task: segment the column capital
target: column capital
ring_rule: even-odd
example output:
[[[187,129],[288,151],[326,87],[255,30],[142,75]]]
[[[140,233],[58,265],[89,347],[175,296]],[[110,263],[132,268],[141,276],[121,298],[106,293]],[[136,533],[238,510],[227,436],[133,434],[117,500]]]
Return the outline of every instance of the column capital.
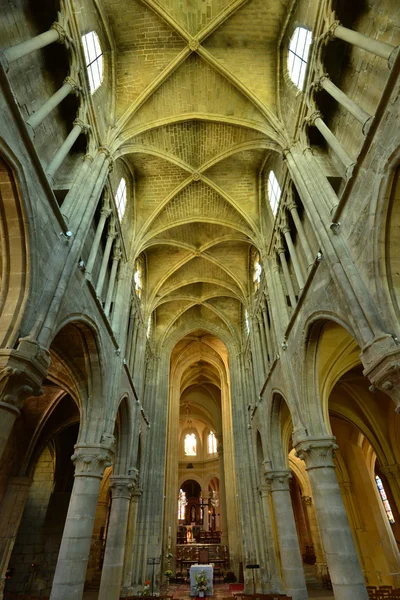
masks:
[[[72,37],[67,33],[68,21],[68,16],[58,11],[58,20],[52,23],[49,29],[53,29],[58,32],[59,37],[58,42],[64,44],[68,46],[74,44]]]
[[[121,476],[115,475],[110,478],[110,487],[112,499],[117,498],[125,498],[130,500],[136,487],[137,479],[137,474],[130,476]]]
[[[142,495],[143,491],[144,490],[140,487],[136,487],[132,492],[132,502],[134,503],[138,503]]]
[[[77,95],[82,92],[82,88],[79,84],[73,77],[69,76],[67,76],[64,80],[64,82],[62,83],[70,85],[74,94]]]
[[[91,128],[92,127],[88,124],[84,123],[81,119],[77,118],[73,121],[73,125],[75,126],[79,126],[81,129],[83,133],[87,133]]]
[[[315,122],[318,118],[323,119],[321,111],[317,110],[314,110],[306,119],[306,123],[311,126],[315,126]]]
[[[372,392],[379,390],[385,393],[394,401],[396,408],[396,412],[400,413],[400,350],[398,346],[393,347],[393,339],[390,335],[390,339],[381,339],[368,347],[362,352],[361,356],[364,366],[363,374],[369,379],[372,384],[369,389]],[[379,356],[382,351],[387,354]]]
[[[267,484],[270,484],[272,492],[277,491],[289,491],[290,487],[289,482],[292,477],[291,470],[276,470],[268,471],[267,469],[264,473],[265,480]]]
[[[2,407],[17,412],[21,409],[27,397],[32,396],[38,396],[42,394],[41,384],[46,376],[50,361],[50,357],[49,352],[35,341],[27,338],[20,338],[18,349],[14,350],[8,350],[4,349],[0,350],[0,399]]]
[[[105,468],[111,466],[114,453],[115,439],[113,443],[87,444],[75,445],[75,451],[71,458],[75,466],[75,477],[92,477],[101,479],[103,475]]]
[[[309,438],[298,441],[295,446],[296,452],[296,456],[301,459],[306,463],[306,470],[309,470],[317,468],[335,468],[333,460],[335,450],[339,448],[335,442],[336,439],[333,435],[320,438]]]
[[[323,83],[326,81],[330,81],[330,77],[328,73],[323,73],[319,78],[319,79],[315,81],[312,85],[313,89],[317,92],[323,89]]]

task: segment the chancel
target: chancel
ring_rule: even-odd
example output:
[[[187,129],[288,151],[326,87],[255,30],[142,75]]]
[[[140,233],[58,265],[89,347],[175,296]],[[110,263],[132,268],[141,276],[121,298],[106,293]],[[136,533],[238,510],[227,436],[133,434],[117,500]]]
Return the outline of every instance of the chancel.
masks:
[[[400,9],[399,0],[32,0],[0,0],[0,599],[103,600],[147,596],[181,599],[205,594],[227,599],[235,594],[301,599],[334,597],[338,600],[400,600]]]

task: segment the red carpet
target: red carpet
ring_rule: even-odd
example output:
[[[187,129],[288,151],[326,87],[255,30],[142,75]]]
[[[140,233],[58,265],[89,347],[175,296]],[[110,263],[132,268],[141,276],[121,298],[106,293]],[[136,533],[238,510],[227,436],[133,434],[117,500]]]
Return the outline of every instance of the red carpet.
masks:
[[[243,593],[244,591],[244,584],[242,583],[235,583],[233,584],[229,584],[229,591],[232,593],[238,592]]]

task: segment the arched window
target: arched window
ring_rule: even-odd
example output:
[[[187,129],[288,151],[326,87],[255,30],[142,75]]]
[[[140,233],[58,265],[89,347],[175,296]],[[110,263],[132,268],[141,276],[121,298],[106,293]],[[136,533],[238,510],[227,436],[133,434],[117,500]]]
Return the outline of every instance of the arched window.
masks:
[[[127,198],[127,193],[126,182],[124,178],[121,178],[117,191],[115,195],[115,201],[117,209],[118,215],[121,222],[126,208]]]
[[[185,518],[185,512],[187,503],[186,494],[181,488],[179,492],[178,503],[178,519],[180,520],[184,520]]]
[[[249,334],[250,330],[249,317],[247,309],[245,311],[245,323],[246,333]]]
[[[390,523],[393,524],[395,523],[395,520],[384,488],[383,483],[380,477],[376,475],[375,478],[376,483],[381,499],[383,503],[385,512]]]
[[[137,261],[136,264],[136,269],[134,274],[135,290],[136,293],[139,298],[141,297],[142,289],[142,269],[141,265],[139,261]]]
[[[195,433],[186,434],[186,435],[184,439],[184,451],[185,455],[190,456],[196,456],[197,454],[196,448],[197,444],[197,441]]]
[[[149,339],[151,334],[152,324],[151,314],[148,319],[146,334],[147,338]]]
[[[310,47],[312,40],[312,34],[310,30],[302,27],[297,27],[294,32],[289,45],[288,56],[288,67],[289,75],[293,83],[301,90],[303,90],[307,63]]]
[[[82,43],[84,51],[87,70],[89,80],[90,90],[92,94],[98,89],[102,82],[103,76],[103,61],[102,52],[98,36],[94,31],[92,31],[82,36]]]
[[[281,189],[277,179],[274,172],[271,170],[268,177],[268,194],[269,200],[274,217],[275,216],[278,208],[279,202],[281,195]]]
[[[217,441],[216,437],[214,433],[210,431],[208,435],[208,454],[215,454],[217,451]]]
[[[255,288],[255,292],[259,288],[261,280],[262,267],[260,261],[260,257],[258,253],[257,253],[255,257],[254,264],[254,268],[253,279]]]

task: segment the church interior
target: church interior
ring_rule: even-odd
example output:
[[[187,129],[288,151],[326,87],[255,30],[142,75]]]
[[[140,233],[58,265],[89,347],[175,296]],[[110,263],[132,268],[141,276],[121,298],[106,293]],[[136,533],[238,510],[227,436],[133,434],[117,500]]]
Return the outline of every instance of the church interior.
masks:
[[[210,594],[212,589],[240,590],[243,598],[333,598],[337,600],[400,599],[400,2],[391,0],[0,0],[0,600],[111,600],[144,596],[173,597],[173,590],[187,590],[180,598]],[[194,568],[212,565],[205,593],[196,577],[195,594],[189,584]]]

